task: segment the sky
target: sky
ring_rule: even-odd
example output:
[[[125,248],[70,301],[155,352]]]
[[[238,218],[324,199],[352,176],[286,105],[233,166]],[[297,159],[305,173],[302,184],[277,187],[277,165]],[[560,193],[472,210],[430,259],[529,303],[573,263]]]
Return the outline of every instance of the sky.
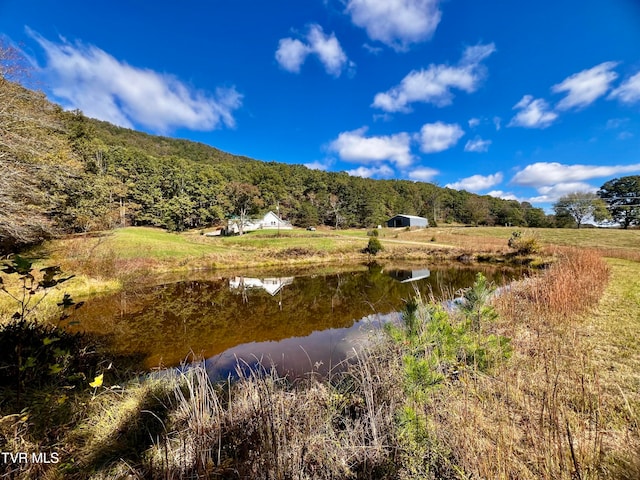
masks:
[[[476,193],[529,202],[548,211],[560,196],[577,191],[596,191],[607,179],[640,174],[640,0],[551,0],[523,1],[489,0],[194,0],[176,1],[107,0],[0,0],[0,36],[22,50],[32,64],[38,88],[65,108],[82,110],[86,115],[145,132],[199,141],[234,154],[365,177],[422,181]]]

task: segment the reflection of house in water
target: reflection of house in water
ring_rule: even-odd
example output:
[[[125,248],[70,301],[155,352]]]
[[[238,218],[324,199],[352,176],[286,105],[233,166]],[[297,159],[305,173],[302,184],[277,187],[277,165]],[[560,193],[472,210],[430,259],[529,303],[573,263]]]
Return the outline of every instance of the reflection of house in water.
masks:
[[[419,280],[430,277],[430,269],[419,269],[417,270],[392,270],[387,272],[388,275],[402,283],[405,283]]]
[[[259,279],[261,278],[241,277],[234,277],[229,279],[229,286],[231,290],[244,291],[248,289],[255,289],[259,288],[263,289],[273,296],[279,292],[284,286],[292,284],[294,277],[274,277]]]

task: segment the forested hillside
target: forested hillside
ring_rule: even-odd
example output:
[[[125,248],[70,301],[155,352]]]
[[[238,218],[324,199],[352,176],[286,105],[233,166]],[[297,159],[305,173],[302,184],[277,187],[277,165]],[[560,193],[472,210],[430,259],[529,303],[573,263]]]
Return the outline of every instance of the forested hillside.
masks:
[[[244,208],[255,212],[279,208],[281,215],[297,226],[326,224],[335,227],[370,227],[380,224],[396,213],[415,214],[428,217],[431,222],[457,222],[471,224],[502,224],[544,226],[550,222],[542,210],[527,204],[442,188],[432,184],[402,180],[375,180],[310,169],[303,166],[259,161],[229,154],[200,143],[144,134],[87,118],[79,111],[68,112],[47,101],[42,94],[26,89],[2,76],[0,81],[0,249],[6,253],[62,233],[109,229],[125,225],[151,225],[178,231],[215,225]]]

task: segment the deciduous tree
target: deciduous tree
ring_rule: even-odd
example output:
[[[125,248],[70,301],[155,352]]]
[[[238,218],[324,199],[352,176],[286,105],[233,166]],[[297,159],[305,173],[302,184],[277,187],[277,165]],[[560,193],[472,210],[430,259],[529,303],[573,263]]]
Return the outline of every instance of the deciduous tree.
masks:
[[[240,224],[239,230],[241,236],[244,232],[244,225],[248,214],[252,213],[263,205],[259,189],[255,186],[247,183],[231,182],[226,189],[226,194],[231,203],[232,213],[238,215]]]
[[[599,223],[604,220],[609,216],[605,204],[597,195],[591,192],[574,192],[560,198],[553,207],[557,217],[571,217],[576,223],[579,229],[585,220],[592,219]]]
[[[640,225],[640,176],[628,176],[611,180],[605,183],[598,192],[599,197],[604,201],[611,216],[614,220],[621,224],[624,229],[634,225]]]

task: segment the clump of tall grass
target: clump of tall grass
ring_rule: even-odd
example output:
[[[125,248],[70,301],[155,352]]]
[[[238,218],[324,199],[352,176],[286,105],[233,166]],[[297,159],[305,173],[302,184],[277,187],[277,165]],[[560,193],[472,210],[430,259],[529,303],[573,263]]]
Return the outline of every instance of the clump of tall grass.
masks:
[[[521,479],[554,478],[562,479],[610,478],[611,452],[621,446],[607,445],[598,372],[591,369],[588,350],[583,342],[580,315],[596,305],[608,280],[608,267],[596,253],[588,250],[569,250],[542,275],[515,284],[496,299],[495,306],[500,315],[492,328],[498,333],[509,334],[514,350],[512,359],[488,376],[476,376],[458,386],[441,390],[429,406],[431,434],[447,447],[456,466],[467,476],[474,478],[516,478]]]
[[[84,445],[76,454],[86,466],[95,466],[99,459],[103,465],[95,474],[95,478],[132,475],[152,479],[179,478],[325,479],[340,478],[385,478],[394,471],[395,415],[403,395],[393,374],[397,357],[380,348],[359,352],[353,364],[327,380],[311,376],[294,381],[280,375],[272,368],[238,368],[238,379],[230,383],[214,384],[209,378],[204,364],[197,364],[162,379],[164,387],[153,392],[142,384],[143,394],[130,393],[104,410],[86,431]],[[127,450],[126,443],[138,449],[138,454]],[[94,428],[98,433],[88,435]]]

